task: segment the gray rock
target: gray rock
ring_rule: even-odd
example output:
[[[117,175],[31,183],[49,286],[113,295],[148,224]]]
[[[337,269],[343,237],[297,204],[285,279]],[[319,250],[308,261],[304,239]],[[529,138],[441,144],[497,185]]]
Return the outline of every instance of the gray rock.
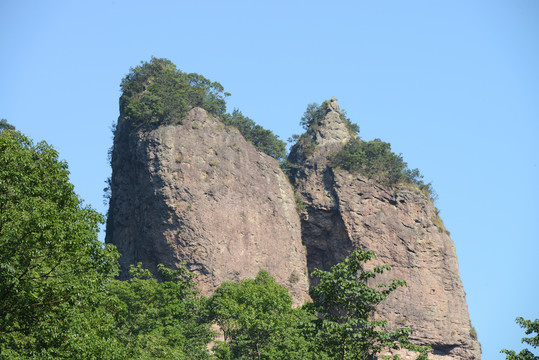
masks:
[[[112,164],[112,195],[107,226],[106,242],[115,244],[120,252],[121,278],[126,278],[129,265],[141,262],[154,273],[159,262],[172,268],[182,261],[187,263],[189,269],[198,273],[199,285],[203,294],[210,295],[223,281],[238,280],[255,277],[259,269],[265,269],[281,284],[288,288],[296,305],[304,303],[308,298],[308,287],[305,250],[301,242],[300,221],[295,208],[295,200],[292,188],[276,160],[260,152],[243,138],[237,129],[225,126],[202,109],[196,108],[189,112],[182,125],[161,126],[151,131],[133,131],[119,126],[115,145]]]

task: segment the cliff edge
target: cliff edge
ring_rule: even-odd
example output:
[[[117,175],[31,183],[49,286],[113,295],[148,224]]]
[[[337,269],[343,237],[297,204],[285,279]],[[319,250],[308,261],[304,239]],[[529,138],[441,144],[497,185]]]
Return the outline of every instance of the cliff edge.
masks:
[[[332,99],[323,105],[324,116],[308,130],[291,150],[290,161],[296,165],[292,180],[305,205],[305,213],[302,219],[302,239],[307,248],[307,262],[310,274],[315,268],[326,270],[349,255],[354,249],[371,249],[378,255],[378,263],[390,265],[392,270],[383,275],[382,281],[391,278],[402,279],[407,282],[407,287],[398,289],[383,304],[377,313],[387,319],[390,328],[407,327],[413,330],[412,340],[417,344],[431,346],[433,350],[432,359],[480,359],[480,347],[470,323],[465,295],[460,278],[454,245],[429,197],[412,184],[402,184],[395,186],[385,186],[362,175],[330,166],[329,156],[341,149],[350,139],[358,137],[349,128],[340,113],[336,100]],[[409,358],[404,351],[403,358]],[[311,285],[317,280],[311,279]]]

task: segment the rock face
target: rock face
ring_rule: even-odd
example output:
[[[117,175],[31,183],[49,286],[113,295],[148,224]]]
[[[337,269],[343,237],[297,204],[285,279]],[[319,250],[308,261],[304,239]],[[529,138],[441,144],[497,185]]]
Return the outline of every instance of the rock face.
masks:
[[[210,294],[224,281],[255,277],[259,269],[265,269],[280,283],[288,288],[296,304],[302,304],[309,298],[305,249],[302,244],[300,221],[296,210],[294,194],[290,184],[276,160],[258,151],[242,137],[238,130],[227,127],[200,108],[193,108],[181,125],[161,126],[151,131],[135,131],[120,121],[116,133],[112,162],[112,195],[107,225],[106,241],[115,244],[120,252],[121,278],[126,278],[129,265],[141,262],[154,273],[159,262],[171,268],[185,260],[189,269],[199,274],[199,286],[204,294]]]
[[[356,249],[371,249],[377,254],[379,263],[392,266],[381,281],[393,278],[406,280],[408,286],[397,290],[384,302],[378,313],[389,321],[389,328],[408,327],[414,331],[412,338],[415,343],[433,347],[432,359],[480,359],[480,346],[473,334],[453,243],[430,199],[414,186],[385,187],[360,175],[328,167],[328,156],[337,151],[354,135],[341,117],[336,99],[326,102],[326,115],[317,121],[292,149],[289,160],[297,165],[291,180],[306,207],[301,220],[297,213],[294,190],[274,159],[256,150],[236,129],[227,127],[200,108],[191,109],[181,125],[160,126],[153,130],[136,130],[120,120],[116,133],[112,161],[112,195],[107,223],[106,242],[115,244],[121,253],[121,277],[125,279],[130,265],[141,262],[154,273],[159,262],[171,268],[184,260],[190,270],[199,274],[199,285],[203,293],[209,295],[224,281],[255,277],[259,269],[265,269],[290,291],[296,306],[308,300],[309,273],[316,268],[328,270]],[[402,359],[414,359],[413,354],[402,353]]]
[[[393,278],[406,280],[408,286],[392,293],[379,310],[379,314],[388,320],[389,328],[410,327],[414,332],[411,338],[418,344],[432,346],[433,352],[432,359],[480,359],[480,347],[472,332],[464,291],[461,283],[454,245],[437,214],[435,207],[427,196],[413,186],[401,186],[396,189],[382,186],[360,175],[328,167],[328,155],[340,149],[354,134],[349,132],[344,121],[339,116],[339,108],[334,100],[327,104],[327,114],[316,129],[307,133],[317,146],[315,150],[306,151],[305,142],[299,142],[291,151],[290,160],[298,165],[294,178],[296,189],[303,199],[306,209],[302,222],[302,238],[307,248],[309,273],[316,268],[326,270],[349,255],[354,249],[371,249],[378,255],[378,263],[390,265],[392,270],[382,276],[381,281]],[[405,352],[403,358],[415,358]],[[312,278],[311,285],[317,280]]]

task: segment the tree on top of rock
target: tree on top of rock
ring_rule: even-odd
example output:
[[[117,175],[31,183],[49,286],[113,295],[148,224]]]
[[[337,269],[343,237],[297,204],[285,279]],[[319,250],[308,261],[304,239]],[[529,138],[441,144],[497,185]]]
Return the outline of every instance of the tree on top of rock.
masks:
[[[218,116],[224,114],[226,110],[226,103],[224,98],[228,96],[221,84],[209,80],[201,75],[193,73],[189,74],[181,71],[169,60],[152,57],[151,62],[141,62],[141,65],[131,68],[129,73],[124,77],[121,83],[122,95],[120,99],[120,111],[125,121],[129,121],[133,127],[181,123],[182,119],[191,108],[202,107],[212,114]]]

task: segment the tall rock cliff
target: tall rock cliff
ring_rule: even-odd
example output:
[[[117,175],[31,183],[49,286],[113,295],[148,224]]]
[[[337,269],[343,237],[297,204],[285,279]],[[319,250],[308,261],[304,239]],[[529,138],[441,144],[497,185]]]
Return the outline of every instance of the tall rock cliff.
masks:
[[[296,304],[301,304],[309,298],[305,249],[302,244],[300,223],[291,186],[276,160],[260,152],[243,138],[237,129],[228,127],[199,107],[189,111],[181,124],[160,126],[154,129],[133,129],[121,116],[116,132],[112,161],[111,198],[107,225],[106,242],[115,244],[120,252],[121,277],[125,279],[130,265],[139,262],[154,272],[159,262],[171,268],[184,260],[190,270],[199,273],[199,286],[204,294],[209,294],[224,281],[255,277],[259,269],[265,269],[280,283],[288,288]]]
[[[309,274],[316,268],[328,270],[356,249],[370,249],[376,252],[379,263],[390,265],[392,270],[384,276],[405,280],[408,286],[392,293],[379,310],[378,315],[388,319],[390,328],[409,327],[414,331],[412,338],[418,344],[431,346],[434,350],[432,359],[480,359],[480,348],[470,324],[464,291],[460,279],[454,246],[431,200],[414,185],[383,185],[364,176],[330,165],[330,156],[340,150],[349,140],[357,137],[352,124],[341,114],[335,98],[312,112],[312,118],[306,123],[308,130],[291,150],[290,157],[293,187],[275,159],[259,151],[234,128],[226,126],[207,111],[226,119],[223,87],[198,75],[181,73],[168,59],[154,59],[137,67],[123,79],[119,118],[112,153],[111,196],[107,221],[106,242],[115,244],[120,252],[121,279],[127,278],[130,265],[141,262],[155,274],[158,263],[173,268],[183,261],[197,276],[203,294],[210,295],[222,282],[255,277],[260,269],[265,269],[281,284],[288,288],[297,306],[308,300]],[[300,218],[296,210],[296,195],[302,199],[305,210]],[[402,353],[404,359],[413,358],[411,354]],[[239,127],[250,124],[244,118]]]
[[[432,346],[434,359],[480,359],[480,347],[471,326],[464,292],[460,278],[454,245],[443,225],[431,200],[414,185],[384,186],[363,176],[329,166],[328,156],[341,149],[348,140],[358,135],[348,129],[345,121],[341,118],[336,99],[326,102],[325,116],[314,126],[309,129],[291,150],[290,161],[296,165],[293,181],[297,191],[302,197],[306,211],[302,220],[302,237],[307,249],[307,261],[309,273],[316,268],[326,270],[349,255],[354,249],[369,249],[375,251],[379,263],[390,265],[392,270],[385,274],[386,280],[390,278],[403,279],[407,282],[407,287],[399,289],[390,296],[379,310],[379,314],[388,319],[389,327],[409,327],[414,331],[412,338],[418,344]]]

